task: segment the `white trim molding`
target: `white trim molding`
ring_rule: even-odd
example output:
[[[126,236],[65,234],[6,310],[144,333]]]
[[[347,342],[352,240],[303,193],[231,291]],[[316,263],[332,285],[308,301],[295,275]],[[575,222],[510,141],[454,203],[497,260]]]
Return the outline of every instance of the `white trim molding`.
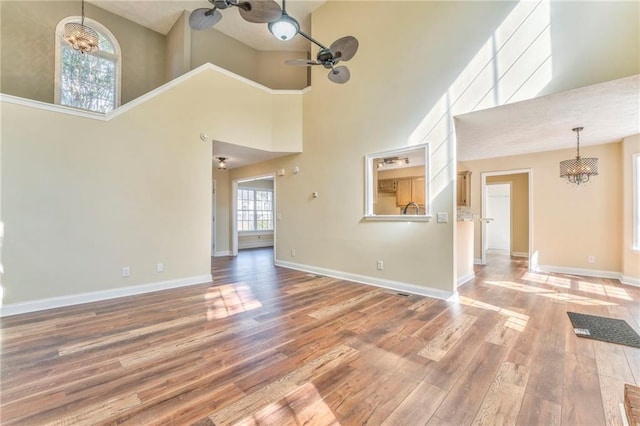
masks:
[[[640,287],[640,278],[637,278],[624,275],[620,272],[600,270],[566,267],[547,265],[540,265],[533,271],[538,272],[556,273],[575,275],[590,277],[615,279],[619,280],[622,284],[633,286]]]
[[[516,257],[529,258],[529,254],[526,252],[513,252],[512,251],[511,256]]]
[[[206,63],[155,89],[150,91],[131,101],[115,109],[107,114],[103,114],[50,103],[43,102],[0,93],[0,101],[61,113],[102,121],[109,121],[180,84],[181,83],[205,71],[213,71],[236,79],[273,95],[300,95],[310,92],[310,87],[300,90],[283,90],[271,89],[244,77],[210,63]]]
[[[233,255],[232,251],[228,250],[226,251],[215,251],[214,256],[215,257],[220,257],[231,256]]]
[[[302,264],[276,260],[275,263],[278,266],[310,273],[314,274],[327,276],[372,286],[388,289],[400,292],[441,299],[446,300],[450,299],[455,293],[433,288],[421,286],[413,284],[383,279],[367,276],[328,269]]]
[[[621,276],[620,280],[623,284],[638,287],[640,287],[640,278],[637,278],[628,276],[621,274]]]
[[[92,292],[75,294],[4,305],[0,307],[0,317],[4,317],[14,315],[69,306],[135,295],[188,286],[212,282],[212,275],[211,274],[146,284],[103,290]]]
[[[471,281],[475,278],[475,274],[473,272],[469,274],[462,277],[458,277],[457,282],[457,286],[459,287],[470,282]]]

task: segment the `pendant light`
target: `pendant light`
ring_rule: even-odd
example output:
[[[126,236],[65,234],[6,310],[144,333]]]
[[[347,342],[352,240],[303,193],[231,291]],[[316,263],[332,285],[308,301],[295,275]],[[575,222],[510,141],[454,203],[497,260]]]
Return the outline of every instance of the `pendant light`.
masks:
[[[99,47],[99,37],[95,30],[85,25],[84,24],[85,15],[84,8],[84,0],[82,0],[82,15],[80,23],[74,22],[65,23],[63,38],[74,50],[77,50],[84,54],[98,51]]]
[[[583,185],[589,182],[591,177],[598,175],[598,158],[584,158],[580,156],[580,133],[583,129],[583,127],[578,127],[571,129],[576,132],[577,140],[577,154],[575,159],[566,160],[560,162],[560,178],[567,178],[567,183],[574,184],[578,186]]]

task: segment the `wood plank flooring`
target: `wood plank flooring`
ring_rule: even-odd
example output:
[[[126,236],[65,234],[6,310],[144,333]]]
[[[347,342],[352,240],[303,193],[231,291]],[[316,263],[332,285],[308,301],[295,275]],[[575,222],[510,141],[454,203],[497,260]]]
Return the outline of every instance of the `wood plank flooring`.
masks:
[[[477,279],[462,287],[457,300],[447,301],[400,295],[382,289],[275,267],[270,249],[245,250],[236,258],[216,258],[213,263],[214,283],[0,319],[0,422],[5,425],[79,424],[196,425],[557,425],[621,425],[624,382],[640,386],[640,349],[575,337],[565,311],[622,318],[640,332],[640,288],[623,286],[614,280],[528,272],[523,260],[492,256],[487,267],[476,267]]]

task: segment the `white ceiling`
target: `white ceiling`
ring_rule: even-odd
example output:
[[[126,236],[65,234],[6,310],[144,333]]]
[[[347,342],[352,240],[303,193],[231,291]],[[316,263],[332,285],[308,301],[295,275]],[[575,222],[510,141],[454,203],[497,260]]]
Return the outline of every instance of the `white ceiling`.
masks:
[[[630,77],[549,95],[524,101],[456,116],[455,121],[458,161],[465,161],[571,148],[576,147],[576,134],[570,129],[581,126],[585,129],[580,134],[580,145],[584,146],[616,142],[625,137],[640,133],[640,74]]]
[[[166,35],[181,14],[186,9],[189,13],[195,9],[213,7],[207,0],[193,1],[195,0],[88,0],[86,1],[101,8],[126,18],[162,34]],[[275,38],[267,29],[267,24],[255,24],[244,21],[235,7],[221,11],[223,18],[214,28],[258,50],[295,51],[309,51],[310,43],[300,35],[288,42],[283,42]],[[288,0],[286,4],[286,11],[300,22],[301,30],[310,35],[310,14],[326,0]],[[281,5],[281,0],[276,1]]]
[[[222,157],[227,158],[227,168],[230,169],[241,167],[248,165],[281,157],[293,154],[288,152],[270,152],[227,143],[213,140],[213,162],[214,166],[217,166],[217,162],[216,157]]]

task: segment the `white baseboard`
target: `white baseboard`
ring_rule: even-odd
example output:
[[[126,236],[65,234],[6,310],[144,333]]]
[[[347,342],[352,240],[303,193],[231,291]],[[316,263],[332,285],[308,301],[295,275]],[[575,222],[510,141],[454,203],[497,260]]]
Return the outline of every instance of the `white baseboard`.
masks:
[[[4,317],[14,315],[81,304],[100,301],[158,291],[211,282],[212,278],[211,274],[166,281],[97,291],[42,299],[5,305],[0,307],[0,317]]]
[[[592,277],[603,278],[618,279],[622,284],[640,287],[640,278],[637,278],[623,275],[621,272],[587,269],[579,268],[563,267],[548,265],[540,265],[534,270],[537,272],[550,272],[557,273],[578,275]]]
[[[621,274],[621,276],[620,280],[623,284],[633,286],[640,287],[640,278],[638,278],[627,276]]]
[[[526,252],[513,252],[512,251],[511,256],[515,257],[528,258],[529,256],[530,255]]]
[[[470,274],[464,276],[457,279],[457,286],[459,287],[469,282],[475,278],[475,274],[474,273],[470,273]]]
[[[482,265],[482,259],[480,258],[474,258],[473,263],[477,265]]]
[[[266,247],[273,247],[274,245],[273,240],[269,241],[255,241],[240,243],[238,244],[238,248],[241,249],[261,248]]]
[[[400,282],[344,272],[307,265],[278,260],[274,263],[279,266],[310,273],[327,276],[368,285],[389,289],[400,292],[413,294],[447,300],[453,296],[455,293],[429,287],[424,287],[413,284]]]
[[[214,257],[221,257],[228,256],[232,256],[232,251],[215,251],[214,253]]]
[[[612,271],[578,268],[547,265],[540,265],[534,270],[537,272],[546,272],[576,275],[592,277],[602,278],[621,279],[621,273]]]

